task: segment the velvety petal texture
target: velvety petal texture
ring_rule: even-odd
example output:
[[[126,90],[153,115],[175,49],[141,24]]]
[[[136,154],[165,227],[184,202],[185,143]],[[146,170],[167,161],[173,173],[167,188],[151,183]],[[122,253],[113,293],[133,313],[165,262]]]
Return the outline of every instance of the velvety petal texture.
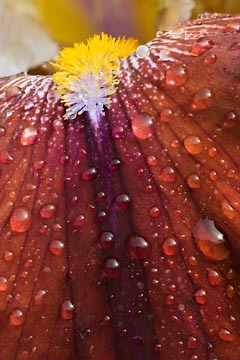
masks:
[[[4,360],[52,359],[69,360],[152,360],[157,359],[180,360],[240,360],[240,275],[239,266],[240,244],[240,204],[239,181],[240,149],[239,103],[240,89],[240,16],[206,15],[199,19],[179,26],[159,36],[121,64],[119,89],[98,131],[87,114],[72,121],[63,121],[64,109],[55,93],[51,77],[22,75],[1,80],[0,103],[0,303],[0,341],[1,355]]]

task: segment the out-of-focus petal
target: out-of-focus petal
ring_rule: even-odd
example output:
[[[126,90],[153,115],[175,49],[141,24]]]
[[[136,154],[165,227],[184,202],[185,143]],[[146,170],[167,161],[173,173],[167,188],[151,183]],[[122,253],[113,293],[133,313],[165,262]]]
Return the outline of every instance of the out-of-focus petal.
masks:
[[[11,1],[1,1],[0,6],[0,42],[1,46],[0,61],[0,76],[15,74],[22,71],[26,71],[30,67],[36,66],[45,61],[52,59],[57,55],[58,47],[50,38],[42,27],[37,21],[34,16],[34,7],[28,8],[28,1],[26,4],[21,2],[15,4]],[[24,4],[27,6],[19,6]]]
[[[119,89],[110,109],[102,119],[101,141],[97,138],[90,120],[87,115],[72,121],[62,121],[64,110],[57,97],[50,77],[21,76],[13,79],[2,79],[0,97],[0,171],[1,206],[0,211],[0,292],[0,345],[2,357],[6,360],[24,359],[97,360],[148,360],[163,359],[174,360],[199,359],[239,360],[240,317],[239,312],[239,237],[239,196],[239,99],[240,17],[206,16],[203,18],[177,27],[146,45],[149,49],[145,56],[134,55],[124,61],[121,66]]]

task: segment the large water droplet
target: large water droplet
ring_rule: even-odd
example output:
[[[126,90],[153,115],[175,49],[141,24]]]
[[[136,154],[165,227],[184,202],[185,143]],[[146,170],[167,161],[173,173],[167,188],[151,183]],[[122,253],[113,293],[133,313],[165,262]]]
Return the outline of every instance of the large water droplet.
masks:
[[[166,75],[166,85],[170,87],[177,87],[182,86],[187,82],[188,78],[188,74],[187,70],[184,65],[179,64],[175,64],[177,65],[173,65],[170,69],[167,70]]]
[[[163,168],[161,172],[161,176],[163,180],[163,181],[167,182],[171,182],[170,183],[175,181],[176,180],[176,176],[174,168],[169,166],[167,166]]]
[[[119,276],[120,272],[120,263],[117,258],[110,257],[106,259],[105,260],[103,266],[103,274],[106,278],[111,279],[113,279]]]
[[[54,240],[50,241],[49,245],[49,249],[51,253],[57,256],[61,255],[62,253],[63,255],[64,249],[64,243],[58,240]]]
[[[192,109],[197,110],[204,110],[211,106],[213,103],[214,99],[213,90],[209,88],[205,87],[200,89],[195,93],[192,104]]]
[[[109,248],[113,247],[114,243],[114,235],[113,233],[108,231],[105,231],[101,233],[99,237],[98,243],[101,248],[105,250],[105,249],[109,249]]]
[[[132,120],[132,124],[131,124],[134,135],[140,139],[144,140],[147,139],[151,138],[153,134],[153,122],[152,118],[149,114],[145,113],[140,113]]]
[[[61,308],[61,315],[63,319],[68,320],[72,319],[74,314],[74,306],[70,300],[66,300],[62,303]]]
[[[211,49],[212,48],[214,44],[213,41],[205,37],[201,37],[194,41],[194,42],[191,49],[191,55],[194,56],[199,56],[203,54],[207,51]]]
[[[207,301],[207,295],[205,290],[203,289],[199,289],[195,291],[193,295],[194,299],[196,302],[197,303],[202,305],[206,303]]]
[[[162,248],[164,253],[165,254],[169,256],[174,255],[178,252],[178,245],[176,239],[172,238],[168,238],[164,240],[162,244]]]
[[[185,137],[184,142],[184,146],[187,151],[191,154],[196,154],[196,155],[201,153],[203,149],[203,145],[201,140],[198,136],[192,135],[188,135],[190,136]]]
[[[193,231],[194,239],[199,249],[204,255],[206,257],[211,260],[215,261],[219,261],[227,259],[229,255],[229,251],[225,244],[224,235],[218,230],[217,230],[213,221],[207,218],[201,220],[194,226]]]
[[[23,324],[24,320],[24,315],[21,309],[15,309],[10,315],[10,323],[15,326],[19,326]]]
[[[18,232],[20,233],[25,232],[30,228],[31,222],[31,213],[29,209],[25,207],[19,207],[15,209],[14,209],[11,215],[10,220],[10,226],[12,230],[13,231]]]
[[[56,206],[53,204],[45,204],[47,205],[43,205],[40,210],[40,215],[41,217],[46,219],[50,218],[54,216],[56,210]]]
[[[21,135],[21,140],[20,138],[21,145],[26,146],[32,145],[36,142],[37,136],[37,130],[33,127],[29,127],[24,129]]]
[[[195,189],[199,189],[201,185],[201,182],[199,176],[196,174],[192,174],[187,177],[187,183],[190,188]]]
[[[133,234],[128,237],[127,240],[130,251],[130,252],[135,259],[142,260],[148,259],[150,255],[151,251],[151,245],[146,239],[139,235]]]
[[[128,209],[131,203],[131,199],[128,194],[120,194],[115,197],[114,202],[115,207],[119,210],[123,210],[124,211]]]

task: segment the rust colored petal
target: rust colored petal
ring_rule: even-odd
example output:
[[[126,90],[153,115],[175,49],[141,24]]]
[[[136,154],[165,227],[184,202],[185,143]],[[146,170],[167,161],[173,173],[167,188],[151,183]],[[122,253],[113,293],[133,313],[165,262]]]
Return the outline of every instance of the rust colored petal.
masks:
[[[1,238],[0,255],[0,344],[2,357],[7,360],[46,359],[142,360],[165,359],[171,360],[202,359],[238,360],[240,356],[239,280],[239,232],[239,65],[240,17],[218,16],[214,15],[183,24],[160,36],[147,45],[150,51],[143,52],[146,56],[133,55],[122,63],[119,89],[109,110],[103,119],[99,141],[87,115],[71,122],[61,120],[64,110],[55,94],[50,77],[24,75],[1,81],[0,104],[0,186],[1,190],[0,223]]]

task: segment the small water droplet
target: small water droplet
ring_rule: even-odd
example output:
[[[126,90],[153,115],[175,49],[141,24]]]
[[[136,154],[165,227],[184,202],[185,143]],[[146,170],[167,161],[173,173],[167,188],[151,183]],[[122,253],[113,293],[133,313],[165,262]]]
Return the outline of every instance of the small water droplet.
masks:
[[[149,211],[149,215],[153,218],[155,218],[159,216],[160,214],[160,210],[157,206],[153,206]]]
[[[85,221],[85,216],[83,214],[79,214],[74,220],[74,225],[78,227],[82,227],[84,225]]]
[[[226,218],[228,218],[230,220],[234,219],[236,216],[236,212],[235,210],[228,201],[224,199],[221,204],[222,211]]]
[[[187,177],[187,183],[190,188],[195,189],[199,189],[201,185],[201,182],[199,176],[196,174],[192,174]]]
[[[36,294],[35,295],[34,299],[34,303],[36,306],[42,304],[43,301],[47,293],[45,290],[38,290]]]
[[[207,268],[207,276],[209,281],[212,286],[216,286],[220,284],[222,280],[221,276],[216,270],[209,268]]]
[[[106,259],[105,260],[103,266],[103,274],[106,278],[111,279],[113,279],[119,276],[120,272],[120,263],[117,258],[110,257]]]
[[[40,209],[40,215],[41,217],[46,219],[50,218],[54,216],[56,210],[56,206],[53,204],[45,204],[47,205],[43,205]]]
[[[161,112],[160,117],[161,121],[166,122],[170,122],[168,121],[172,120],[173,116],[174,115],[172,110],[168,108],[165,108],[161,110]]]
[[[201,140],[198,136],[192,135],[188,135],[190,136],[185,137],[184,142],[184,146],[187,151],[191,154],[195,155],[200,154],[203,150],[203,145]]]
[[[155,166],[159,163],[158,162],[156,157],[152,155],[148,155],[146,158],[146,161],[149,166]]]
[[[235,335],[229,330],[225,328],[223,328],[219,330],[218,335],[220,339],[227,342],[231,342],[235,340]]]
[[[122,161],[120,159],[114,158],[116,159],[112,159],[109,164],[109,168],[111,171],[115,171],[119,169],[119,168],[122,164]]]
[[[73,303],[69,300],[66,300],[62,303],[61,308],[61,315],[64,320],[69,320],[73,318],[74,312],[74,307]]]
[[[140,58],[147,58],[145,57],[149,56],[150,52],[150,48],[148,46],[144,45],[141,45],[137,47],[136,51],[136,55]]]
[[[206,87],[200,89],[195,93],[192,104],[192,109],[197,110],[204,110],[208,108],[213,104],[214,100],[214,94],[212,89]]]
[[[217,56],[215,54],[211,53],[209,54],[207,54],[204,58],[204,63],[207,64],[214,64],[216,62],[217,58]]]
[[[189,349],[193,349],[197,347],[198,346],[198,342],[196,337],[191,335],[191,337],[190,335],[187,339],[187,346]]]
[[[96,178],[98,174],[98,170],[96,168],[92,167],[93,168],[90,168],[84,171],[81,175],[81,179],[85,181],[91,181],[95,179]]]
[[[236,40],[238,41],[232,41],[234,42],[230,45],[229,50],[232,51],[240,50],[240,41]]]
[[[10,315],[10,323],[15,326],[19,326],[23,324],[24,320],[24,315],[21,309],[15,309]]]
[[[12,162],[14,159],[9,153],[8,151],[4,150],[3,149],[0,153],[0,163],[4,164],[8,164]]]
[[[210,171],[209,176],[210,180],[215,181],[216,181],[218,177],[216,172],[214,171]]]
[[[228,258],[230,253],[226,246],[224,236],[215,226],[214,222],[207,218],[202,219],[194,226],[193,231],[194,239],[199,249],[205,257],[211,260],[215,261],[219,261],[224,260]]]
[[[176,64],[171,67],[171,68],[167,70],[166,75],[166,85],[169,87],[176,87],[183,86],[188,80],[188,74],[187,70],[184,65],[178,64]]]
[[[131,199],[128,194],[120,194],[116,196],[114,200],[114,206],[119,210],[123,210],[123,211],[127,210],[130,206],[131,202]]]
[[[51,253],[57,256],[62,255],[64,251],[64,243],[58,240],[54,240],[50,241],[49,245],[49,249]]]
[[[214,44],[212,40],[205,37],[201,37],[199,38],[193,42],[191,50],[191,55],[194,56],[199,56],[205,53],[212,48]]]
[[[107,217],[107,212],[103,210],[101,210],[97,212],[96,217],[97,221],[100,222],[100,223],[105,221]]]
[[[120,125],[117,125],[113,127],[112,132],[112,136],[116,139],[122,139],[126,137],[126,134],[124,130],[124,127]]]
[[[168,238],[164,240],[162,244],[162,247],[164,254],[169,256],[174,255],[178,252],[178,244],[176,240],[177,239],[172,238]]]
[[[4,291],[7,290],[8,285],[7,283],[7,279],[5,277],[1,276],[0,277],[0,291]]]
[[[113,233],[108,231],[105,231],[101,233],[99,237],[98,243],[101,248],[105,250],[110,248],[113,247],[114,243],[114,235]]]
[[[132,121],[132,125],[131,123],[133,134],[138,138],[142,140],[145,140],[151,138],[153,134],[153,120],[151,116],[149,114],[145,113],[139,113]]]
[[[170,167],[171,166],[167,166],[163,168],[161,172],[161,176],[163,180],[163,181],[172,183],[173,182],[176,180],[176,176],[174,168]]]
[[[36,142],[37,138],[37,130],[33,127],[28,127],[24,129],[21,135],[21,140],[20,138],[21,145],[25,146],[29,146],[34,144]]]
[[[31,213],[29,209],[25,207],[19,207],[15,209],[14,209],[11,215],[10,220],[10,226],[12,230],[13,231],[18,232],[20,233],[25,232],[30,228],[31,224]]]
[[[130,235],[127,239],[128,247],[129,245],[130,252],[135,259],[142,260],[148,259],[150,255],[151,251],[151,245],[146,239],[139,235],[133,234],[134,235]]]
[[[207,301],[207,295],[205,290],[203,289],[199,289],[195,291],[193,295],[194,299],[196,302],[197,303],[202,305],[206,303]]]

